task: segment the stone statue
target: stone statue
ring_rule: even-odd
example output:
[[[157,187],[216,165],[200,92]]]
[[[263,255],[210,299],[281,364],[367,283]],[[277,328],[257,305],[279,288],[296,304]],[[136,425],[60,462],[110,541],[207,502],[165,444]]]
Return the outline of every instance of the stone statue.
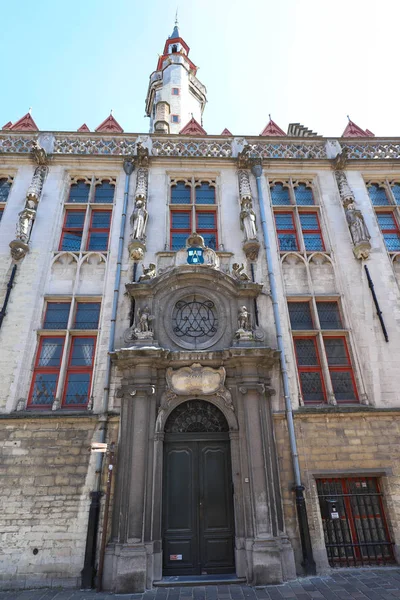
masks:
[[[153,316],[150,313],[148,306],[147,306],[143,309],[138,308],[137,315],[137,331],[142,333],[149,332],[150,330],[150,321],[153,320]]]
[[[246,306],[241,306],[238,313],[238,324],[239,330],[242,330],[246,332],[251,331],[250,316],[250,314]]]
[[[237,263],[232,264],[232,276],[236,279],[240,281],[250,281],[250,279],[248,276],[244,271],[244,267],[243,262],[241,266]]]
[[[252,208],[251,201],[245,200],[242,204],[242,209],[240,213],[241,225],[241,229],[245,231],[246,239],[249,240],[255,239],[257,237],[256,222],[256,216]]]
[[[132,237],[133,239],[142,240],[145,238],[145,231],[148,217],[148,213],[142,200],[138,199],[135,204],[135,208],[131,216],[131,223],[133,228]]]
[[[367,227],[365,223],[364,218],[360,210],[356,209],[355,204],[349,204],[346,209],[346,217],[347,221],[353,241],[356,246],[361,243],[370,239],[370,235]]]
[[[139,281],[144,281],[149,280],[155,277],[156,275],[156,266],[154,263],[150,263],[148,267],[143,266],[143,274],[140,276]]]
[[[16,228],[16,238],[27,244],[29,240],[30,232],[32,227],[34,216],[35,218],[36,211],[29,208],[25,208],[24,210],[19,213],[19,217]]]

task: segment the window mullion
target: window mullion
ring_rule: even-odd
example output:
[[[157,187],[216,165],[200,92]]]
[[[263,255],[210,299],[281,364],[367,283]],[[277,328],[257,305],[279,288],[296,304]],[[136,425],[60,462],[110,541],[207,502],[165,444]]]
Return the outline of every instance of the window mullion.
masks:
[[[82,234],[81,251],[85,251],[87,249],[87,245],[89,233],[90,224],[92,216],[92,211],[90,205],[88,204],[86,208],[86,212],[84,226]]]
[[[294,219],[294,223],[297,235],[297,239],[300,252],[305,253],[306,251],[303,236],[301,224],[298,209],[295,205],[293,213]]]
[[[296,200],[295,193],[293,185],[293,180],[290,176],[289,181],[289,196],[291,204],[291,205],[295,206],[296,204]]]
[[[321,367],[325,383],[325,387],[327,395],[328,404],[336,405],[337,403],[333,389],[328,363],[326,355],[324,343],[324,339],[321,331],[319,331],[317,335],[318,335],[318,344],[320,349],[320,353]]]
[[[54,401],[58,403],[61,407],[61,402],[64,384],[65,383],[69,352],[70,340],[71,336],[69,331],[67,331],[65,337],[63,352],[59,373],[59,377],[58,379],[56,392]]]

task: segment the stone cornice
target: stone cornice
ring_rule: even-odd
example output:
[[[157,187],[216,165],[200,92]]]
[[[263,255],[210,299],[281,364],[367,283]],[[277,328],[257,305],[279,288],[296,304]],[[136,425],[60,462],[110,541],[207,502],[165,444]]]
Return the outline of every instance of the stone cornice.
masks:
[[[319,137],[307,139],[305,138],[237,136],[198,136],[121,133],[112,134],[79,132],[35,132],[31,133],[11,132],[6,130],[0,132],[0,154],[30,155],[33,142],[38,140],[48,153],[56,157],[77,156],[123,157],[135,154],[137,143],[141,142],[148,147],[150,157],[163,158],[236,159],[246,144],[249,148],[249,157],[272,161],[278,160],[323,161],[331,159],[342,150],[346,150],[348,163],[355,161],[381,160],[386,161],[400,159],[400,138],[325,138]]]

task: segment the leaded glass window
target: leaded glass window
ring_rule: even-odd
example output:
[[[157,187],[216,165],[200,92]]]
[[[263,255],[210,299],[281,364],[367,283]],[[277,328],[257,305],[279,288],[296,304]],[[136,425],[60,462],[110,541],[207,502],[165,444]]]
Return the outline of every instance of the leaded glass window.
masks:
[[[48,302],[47,304],[45,318],[43,326],[44,329],[66,329],[68,325],[68,321],[71,303],[69,302]]]
[[[378,206],[388,205],[389,203],[385,188],[377,184],[372,184],[368,187],[368,191],[373,205]]]
[[[294,302],[292,301],[288,303],[291,327],[294,330],[308,330],[314,328],[311,314],[310,303],[308,302]]]
[[[305,184],[301,183],[294,187],[294,190],[296,202],[297,205],[314,205],[314,200],[313,196],[312,189]]]
[[[325,329],[329,330],[336,329],[342,329],[343,327],[340,314],[338,303],[334,301],[317,301],[317,307],[318,313],[321,329]]]
[[[291,203],[290,201],[289,188],[281,183],[276,183],[270,187],[271,192],[272,204],[275,205],[290,205]]]

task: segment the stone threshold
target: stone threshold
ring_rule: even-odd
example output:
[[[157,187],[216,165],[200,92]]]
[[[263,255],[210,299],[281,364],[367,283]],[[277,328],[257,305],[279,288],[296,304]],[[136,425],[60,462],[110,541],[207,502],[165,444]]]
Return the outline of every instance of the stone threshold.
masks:
[[[215,586],[224,585],[246,585],[246,578],[242,578],[238,577],[234,574],[213,574],[211,575],[174,576],[167,576],[158,581],[153,581],[153,586],[161,588],[176,587],[183,587],[204,586],[211,585]]]

